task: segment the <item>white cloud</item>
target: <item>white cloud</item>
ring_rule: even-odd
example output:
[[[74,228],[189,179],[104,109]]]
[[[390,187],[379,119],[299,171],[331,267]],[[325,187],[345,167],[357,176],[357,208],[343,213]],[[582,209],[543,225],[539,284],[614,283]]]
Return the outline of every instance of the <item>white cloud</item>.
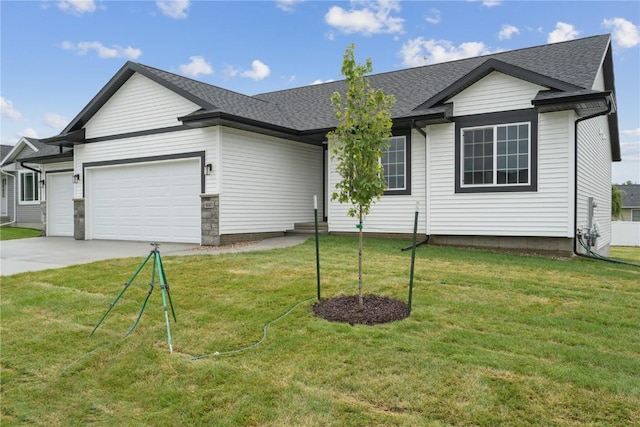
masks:
[[[483,2],[483,6],[488,7],[500,6],[501,2],[500,0],[486,0],[484,1]]]
[[[640,128],[635,128],[637,129],[624,130],[620,131],[620,134],[624,136],[640,136]]]
[[[511,39],[511,37],[515,34],[519,34],[520,32],[518,28],[512,25],[504,24],[498,36],[500,40]]]
[[[14,108],[12,101],[0,96],[0,116],[8,118],[12,120],[22,120],[23,118],[22,113]]]
[[[114,44],[112,47],[108,47],[97,41],[89,42],[79,42],[75,44],[69,41],[64,41],[62,44],[62,49],[75,51],[79,55],[85,55],[92,50],[96,51],[99,57],[104,59],[115,58],[137,59],[142,53],[141,49],[132,48],[131,46],[123,47]]]
[[[426,21],[432,24],[437,24],[441,22],[441,14],[440,10],[433,8],[430,10],[430,14],[426,17],[425,18]]]
[[[94,0],[65,0],[57,3],[58,8],[63,11],[69,13],[76,15],[80,15],[86,13],[91,13],[96,10],[96,6]]]
[[[330,79],[326,80],[317,79],[312,82],[311,85],[316,85],[320,84],[327,83],[335,81],[334,79]]]
[[[240,73],[240,76],[250,78],[257,81],[261,80],[265,78],[270,75],[270,70],[268,66],[262,62],[258,60],[254,60],[252,63],[252,69]]]
[[[421,37],[407,41],[403,46],[399,54],[403,60],[403,65],[413,67],[467,58],[492,53],[492,51],[481,42],[467,42],[463,43],[458,46],[454,46],[451,42],[444,40],[426,40]]]
[[[172,18],[177,19],[183,19],[187,18],[187,11],[190,6],[190,0],[157,0],[156,4],[163,14]]]
[[[638,27],[631,22],[623,18],[615,18],[611,19],[605,19],[602,25],[606,28],[613,28],[613,32],[612,37],[618,46],[625,48],[630,48],[636,46],[640,43],[640,36]]]
[[[325,16],[325,22],[331,26],[336,28],[346,34],[357,33],[361,33],[365,35],[370,35],[378,33],[399,33],[403,32],[403,18],[391,16],[391,13],[400,11],[400,7],[398,1],[388,0],[380,0],[376,2],[370,1],[352,1],[350,10],[346,10],[338,6],[331,7]]]
[[[65,117],[55,113],[49,112],[43,116],[43,122],[48,126],[57,129],[62,129],[69,124],[69,120]]]
[[[30,127],[25,129],[19,134],[21,136],[33,138],[39,138],[37,131]]]
[[[277,0],[276,2],[276,6],[280,9],[286,12],[291,12],[295,11],[295,7],[300,3],[304,0]]]
[[[200,74],[208,75],[213,73],[213,70],[210,64],[201,56],[191,56],[189,58],[191,62],[187,64],[183,64],[179,66],[180,71],[185,75],[196,76]]]
[[[562,22],[557,22],[555,30],[548,34],[547,43],[554,43],[566,41],[575,39],[579,35],[579,31],[577,31],[573,25]]]

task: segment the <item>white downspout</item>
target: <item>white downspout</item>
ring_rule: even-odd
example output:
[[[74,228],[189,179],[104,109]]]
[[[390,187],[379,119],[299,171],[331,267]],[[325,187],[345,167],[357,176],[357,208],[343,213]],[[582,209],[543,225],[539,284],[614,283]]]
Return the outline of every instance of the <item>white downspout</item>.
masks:
[[[13,178],[13,183],[14,205],[14,220],[9,222],[0,224],[0,226],[4,226],[12,224],[16,222],[17,218],[17,196],[18,196],[15,191],[16,181],[16,177],[13,175],[5,171],[0,169],[0,173],[4,174]]]

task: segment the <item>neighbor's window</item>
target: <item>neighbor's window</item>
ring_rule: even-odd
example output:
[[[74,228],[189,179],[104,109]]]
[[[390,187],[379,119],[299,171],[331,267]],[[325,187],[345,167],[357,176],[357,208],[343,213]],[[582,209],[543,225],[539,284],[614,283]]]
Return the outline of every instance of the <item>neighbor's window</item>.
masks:
[[[384,151],[381,161],[384,172],[384,176],[387,186],[387,191],[400,190],[405,190],[408,188],[407,183],[407,145],[405,136],[395,136],[389,139],[389,145],[388,149]]]
[[[531,180],[530,172],[531,168],[530,161],[531,146],[530,123],[516,123],[514,124],[486,126],[461,129],[461,144],[462,162],[461,187],[486,186],[508,186],[528,185]]]
[[[631,220],[635,222],[640,222],[640,210],[635,209],[631,211]]]
[[[20,172],[20,203],[36,203],[39,199],[39,192],[37,174],[34,172]]]

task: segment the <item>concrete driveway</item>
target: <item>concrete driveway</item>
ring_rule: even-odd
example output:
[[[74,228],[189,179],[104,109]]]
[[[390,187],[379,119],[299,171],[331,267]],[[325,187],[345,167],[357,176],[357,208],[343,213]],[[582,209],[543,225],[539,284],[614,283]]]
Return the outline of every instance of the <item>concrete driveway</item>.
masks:
[[[4,276],[18,273],[56,268],[108,259],[119,258],[138,257],[142,260],[148,255],[152,248],[149,242],[108,241],[102,240],[75,240],[71,237],[38,237],[25,239],[9,240],[0,242],[0,275]],[[293,246],[304,242],[309,236],[294,235],[290,236],[267,239],[249,244],[243,244],[217,248],[213,247],[201,247],[196,244],[162,243],[159,248],[162,256],[209,254],[263,250]]]

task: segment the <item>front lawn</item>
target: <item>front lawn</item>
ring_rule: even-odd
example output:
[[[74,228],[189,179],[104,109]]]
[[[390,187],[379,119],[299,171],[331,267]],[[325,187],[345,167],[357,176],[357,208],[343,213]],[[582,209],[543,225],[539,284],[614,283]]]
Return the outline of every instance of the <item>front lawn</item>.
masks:
[[[408,320],[373,326],[330,323],[313,316],[311,308],[316,293],[314,245],[312,239],[302,246],[273,251],[209,256],[163,257],[178,322],[171,324],[174,354],[168,352],[160,289],[154,291],[138,326],[125,340],[121,338],[134,322],[147,291],[151,273],[143,270],[91,339],[88,335],[145,256],[66,268],[2,277],[1,294],[1,425],[185,425],[364,426],[387,425],[545,425],[640,425],[640,268],[585,259],[555,259],[430,246],[418,247],[412,313]],[[365,291],[406,301],[411,251],[399,251],[408,241],[365,239]],[[323,297],[355,292],[357,269],[357,243],[354,238],[330,236],[321,239]],[[272,322],[262,343],[263,325]]]
[[[0,241],[5,240],[21,239],[25,238],[38,237],[42,235],[42,231],[37,229],[26,228],[16,227],[9,227],[5,226],[0,228]]]

